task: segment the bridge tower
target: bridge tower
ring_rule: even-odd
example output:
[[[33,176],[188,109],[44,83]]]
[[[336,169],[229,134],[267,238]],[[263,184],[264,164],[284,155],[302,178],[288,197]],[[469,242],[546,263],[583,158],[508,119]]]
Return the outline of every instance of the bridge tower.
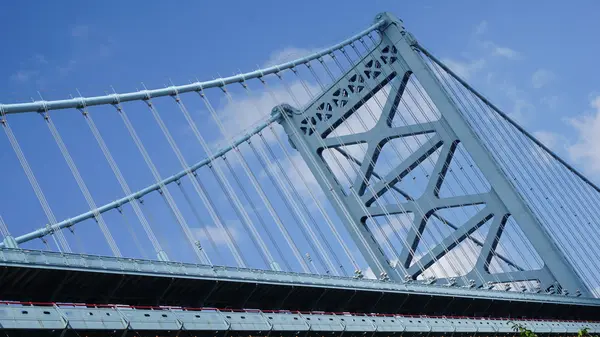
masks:
[[[374,49],[317,98],[301,110],[287,105],[276,106],[273,111],[281,113],[280,123],[284,128],[292,145],[302,156],[341,218],[359,249],[376,275],[386,275],[395,281],[414,280],[437,261],[454,249],[487,221],[491,221],[491,226],[474,266],[468,274],[469,281],[436,279],[433,283],[444,284],[457,282],[463,286],[486,286],[485,281],[506,282],[537,280],[545,290],[557,286],[570,292],[589,295],[589,291],[567,259],[530,209],[464,117],[463,107],[459,106],[440,83],[444,79],[435,74],[425,60],[427,52],[403,26],[403,22],[389,13],[380,13],[375,20],[385,22],[379,29],[381,39]],[[527,238],[543,260],[544,265],[539,269],[490,274],[489,265],[509,216],[514,218]],[[464,147],[492,187],[488,192],[457,197],[443,198],[439,193],[458,144]],[[470,205],[486,205],[479,212],[429,251],[416,263],[415,250],[429,219],[439,210]],[[413,225],[405,239],[397,264],[389,259],[366,224],[368,220],[379,216],[413,213]],[[440,115],[438,120],[395,127],[392,123],[405,88],[413,77],[419,82]],[[422,197],[393,204],[381,204],[377,201],[428,157],[437,151],[439,155]],[[367,149],[357,174],[349,189],[344,189],[330,164],[323,157],[324,150],[340,149],[357,144],[365,144]],[[383,147],[394,139],[425,134],[432,135],[419,148],[400,162],[384,177],[374,180],[374,170]],[[384,88],[390,91],[382,111],[374,127],[366,131],[336,136],[336,130]]]

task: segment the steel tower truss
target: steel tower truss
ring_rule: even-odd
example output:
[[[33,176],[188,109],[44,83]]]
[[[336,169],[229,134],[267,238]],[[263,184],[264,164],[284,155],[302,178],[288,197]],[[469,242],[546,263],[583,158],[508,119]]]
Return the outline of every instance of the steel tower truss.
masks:
[[[274,111],[281,112],[280,123],[284,128],[292,145],[301,155],[343,222],[369,266],[375,274],[396,280],[413,281],[437,261],[454,249],[485,223],[490,222],[488,234],[480,244],[481,250],[471,271],[465,275],[468,281],[440,278],[429,281],[441,284],[456,282],[460,285],[481,287],[496,283],[538,280],[543,291],[554,287],[573,293],[578,292],[587,295],[589,291],[568,261],[482,143],[444,87],[420,54],[414,37],[404,29],[402,21],[387,13],[376,16],[376,21],[386,20],[386,24],[380,28],[381,41],[368,54],[302,110],[286,105],[275,106]],[[492,274],[488,267],[511,215],[545,264],[539,269],[531,270],[520,268],[515,271]],[[439,189],[447,175],[449,165],[460,143],[464,148],[492,187],[488,192],[463,196],[440,198]],[[454,226],[454,232],[419,258],[414,253],[429,219],[439,210],[470,205],[484,205],[471,219],[459,226]],[[391,122],[410,77],[417,79],[441,115],[439,120],[403,126],[393,126]],[[409,213],[414,214],[414,221],[400,249],[399,260],[395,265],[387,257],[366,224],[367,219],[388,214],[395,215]],[[436,151],[439,155],[431,173],[425,191],[421,197],[383,207],[376,201]],[[343,188],[322,153],[327,149],[334,149],[355,144],[366,144],[366,153],[362,162],[354,160],[359,167],[357,176],[348,191]],[[367,131],[332,137],[335,130],[384,87],[391,88],[380,117],[375,126]],[[373,180],[374,171],[382,146],[394,139],[425,134],[433,135],[388,173]]]

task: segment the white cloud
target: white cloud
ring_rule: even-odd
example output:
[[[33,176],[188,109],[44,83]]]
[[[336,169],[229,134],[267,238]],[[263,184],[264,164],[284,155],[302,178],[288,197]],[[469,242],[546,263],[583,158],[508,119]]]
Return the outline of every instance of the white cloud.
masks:
[[[505,71],[501,72],[497,71],[493,72],[492,66],[504,59],[513,60],[520,59],[522,56],[519,52],[511,48],[504,46],[500,46],[492,41],[484,39],[484,35],[487,33],[488,25],[487,21],[483,21],[475,28],[472,38],[473,46],[463,54],[470,54],[470,60],[461,60],[451,57],[446,57],[442,61],[460,77],[468,81],[475,79],[487,84],[491,92],[491,96],[502,97],[508,100],[510,109],[506,109],[508,114],[523,125],[535,111],[535,107],[529,100],[528,95],[518,90],[515,85],[506,82],[503,75]],[[556,102],[548,100],[548,105]]]
[[[207,226],[204,228],[190,228],[195,238],[202,241],[211,239],[217,245],[226,245],[228,238],[228,233],[224,230],[215,225],[213,226]],[[238,241],[241,237],[239,232],[233,224],[234,221],[227,221],[223,226],[227,226],[228,230],[231,235],[233,240]]]
[[[495,46],[493,51],[495,55],[504,57],[510,59],[518,59],[521,55],[516,51],[510,48],[506,47]]]
[[[311,97],[300,81],[288,81],[287,85],[290,91],[280,84],[279,80],[273,77],[274,80],[269,82],[269,88],[261,87],[252,89],[251,96],[244,93],[232,94],[232,101],[227,100],[217,112],[225,128],[225,133],[213,147],[222,147],[226,139],[238,137],[250,128],[266,118],[270,114],[273,107],[281,103],[289,103],[296,106],[306,104]],[[280,126],[275,125],[274,130],[277,137],[269,130],[264,130],[263,135],[267,141],[268,145],[279,151],[278,137],[291,155],[288,159],[281,151],[278,160],[285,174],[290,180],[301,196],[310,206],[314,205],[311,197],[311,193],[317,198],[317,202],[325,201],[325,197],[319,184],[298,152],[290,148],[287,140],[287,136]],[[371,128],[381,113],[381,109],[392,88],[389,84],[364,106],[336,130],[338,135],[364,131]],[[406,124],[439,119],[438,112],[428,108],[424,96],[419,94],[416,87],[411,83],[408,89],[412,91],[412,98],[405,97],[406,105],[402,104],[399,108],[398,115],[402,114]],[[348,176],[352,182],[356,176],[355,166],[351,165],[348,160],[335,150],[323,155],[330,165],[333,172],[338,178]],[[418,148],[415,139],[408,139],[408,146],[401,146],[395,150],[404,156]],[[364,155],[366,145],[345,148],[349,153],[360,160]],[[385,157],[387,166],[396,164],[401,159],[394,155],[386,156],[382,155],[379,160],[383,162]],[[321,92],[321,88],[311,83],[306,83],[310,92],[314,94]],[[266,172],[260,172],[261,179],[266,178]],[[237,163],[236,158],[230,156],[231,163]],[[273,55],[282,55],[286,53],[280,52]],[[273,169],[277,169],[272,166],[276,163],[269,163]]]
[[[494,86],[504,93],[512,105],[509,109],[506,109],[506,113],[514,120],[521,125],[525,125],[535,114],[536,109],[535,105],[531,103],[526,92],[519,89],[516,85],[504,82]]]
[[[489,41],[484,41],[486,42],[482,42],[483,47],[489,50],[491,54],[490,55],[503,57],[511,60],[515,60],[520,58],[521,57],[520,53],[508,47],[499,46],[493,42]]]
[[[323,194],[319,184],[310,171],[304,160],[296,150],[289,158],[289,160],[282,161],[282,168],[288,176],[293,184],[303,196],[309,196],[309,190],[318,196],[322,196]],[[302,177],[298,176],[302,173]]]
[[[31,57],[23,62],[23,69],[21,69],[11,75],[10,80],[19,83],[24,83],[29,82],[33,80],[38,80],[40,73],[40,68],[45,65],[49,63],[43,54],[36,53]]]
[[[460,77],[466,80],[471,78],[477,73],[484,68],[485,64],[486,63],[484,59],[480,59],[469,61],[461,61],[448,58],[442,59],[442,63],[447,66]]]
[[[482,20],[476,27],[474,33],[476,36],[482,35],[486,33],[488,28],[488,23],[486,20]]]
[[[40,65],[47,64],[49,63],[43,54],[35,54],[32,58],[33,63]]]
[[[281,50],[275,52],[271,54],[269,60],[263,65],[266,67],[277,65],[298,59],[304,57],[322,50],[323,49],[317,48],[306,48],[288,47]]]
[[[301,105],[305,104],[309,101],[310,96],[299,81],[288,83],[289,91],[284,87],[271,83],[268,89],[262,88],[257,90],[253,90],[251,95],[241,94],[238,96],[232,96],[232,100],[227,102],[217,113],[221,119],[225,127],[225,135],[222,135],[227,139],[241,135],[247,130],[269,116],[273,108],[279,104],[286,103],[295,106],[294,98]],[[312,94],[321,91],[315,85],[308,83],[307,85]]]
[[[87,25],[76,25],[71,28],[71,36],[75,38],[79,38],[84,39],[88,37],[89,35],[90,27]]]
[[[325,196],[318,182],[308,167],[298,151],[288,148],[289,157],[283,154],[277,159],[278,163],[273,161],[268,162],[269,168],[266,169],[276,174],[275,180],[278,176],[284,183],[283,174],[291,184],[288,188],[292,188],[296,190],[304,203],[310,207],[315,206],[314,202],[321,203],[325,201]],[[264,170],[261,174],[261,178],[266,178],[268,173]],[[281,170],[278,169],[281,165]],[[316,200],[311,199],[314,197]]]
[[[564,145],[566,140],[565,137],[559,134],[547,131],[535,131],[537,132],[533,132],[534,137],[535,137],[546,146],[551,149],[556,149],[559,145]]]
[[[475,44],[481,47],[491,56],[496,56],[501,57],[512,60],[520,59],[521,55],[518,51],[511,48],[504,46],[499,46],[494,42],[487,40],[482,40],[483,36],[487,33],[488,29],[488,22],[484,20],[478,24],[475,28],[473,33],[473,37]]]
[[[547,96],[543,97],[540,99],[540,103],[548,107],[549,109],[553,110],[557,109],[558,106],[560,101],[560,97],[556,95],[550,95],[552,96]]]
[[[535,112],[535,107],[529,100],[521,98],[516,98],[513,102],[513,106],[511,111],[507,114],[517,122],[521,124],[527,124],[529,120]]]
[[[57,70],[60,75],[62,76],[66,76],[75,70],[77,65],[77,61],[73,59],[71,59],[64,65],[57,66]]]
[[[270,93],[261,89],[252,91],[253,93],[250,97],[244,94],[234,97],[234,102],[227,102],[218,112],[226,128],[224,138],[237,137],[254,124],[268,116],[275,105],[285,102],[296,106],[285,87],[272,84],[280,84],[276,79],[270,83]],[[320,186],[297,151],[289,149],[291,156],[288,160],[284,158],[280,159],[283,171],[288,176],[303,198],[310,198],[309,191],[315,193],[319,199],[324,197]],[[371,128],[381,113],[381,107],[385,102],[385,94],[381,91],[375,96],[379,102],[372,100],[357,112],[354,116],[363,115],[362,121],[357,117],[348,119],[347,123],[339,128],[339,134],[364,131]],[[470,251],[463,251],[463,247],[457,247],[454,252],[431,267],[427,273],[434,273],[439,277],[448,276],[442,271],[456,269],[449,265],[458,260],[468,258],[473,261],[473,255]],[[445,62],[461,76],[467,78],[479,72],[485,66],[485,59],[481,59],[469,62]],[[406,119],[411,113],[418,114],[413,122],[421,122],[426,119],[418,117],[421,113],[417,106],[426,107],[423,97],[413,89],[412,99],[405,95],[408,107],[401,104],[399,111]],[[310,96],[299,82],[290,81],[288,84],[292,93],[302,105],[310,100]],[[350,179],[354,178],[354,171],[341,156],[335,154],[336,158],[342,163],[341,167],[333,160],[332,169],[338,177],[343,175],[343,170],[349,173]],[[402,223],[383,225],[382,229],[387,235],[391,234],[393,228],[399,231],[407,225]],[[283,56],[289,52],[274,53],[269,63],[285,62]],[[276,126],[275,130],[287,147],[287,137],[280,126]],[[356,146],[354,150],[347,149],[356,157],[361,158],[364,150]],[[265,137],[270,145],[274,144],[275,139],[268,130],[264,132]],[[428,119],[436,119],[437,112],[425,110],[425,114]],[[321,92],[320,88],[308,82],[312,94]],[[367,268],[364,275],[369,278],[375,276]],[[522,102],[517,107],[518,112],[528,105]],[[296,170],[306,179],[306,185],[301,179]],[[389,93],[389,86],[384,89]],[[395,164],[392,159],[390,164]],[[516,95],[516,89],[512,93]]]
[[[554,152],[558,152],[559,153],[564,152],[568,145],[568,139],[562,135],[553,132],[540,130],[533,132],[533,136],[543,144]],[[532,158],[536,160],[537,164],[542,165],[547,165],[553,163],[554,161],[550,154],[543,149],[538,146],[534,144],[527,145],[531,154]]]
[[[555,80],[556,76],[554,73],[546,69],[537,69],[532,75],[531,82],[533,87],[537,89],[544,87],[551,83]]]
[[[20,70],[15,73],[10,77],[12,81],[20,83],[24,83],[28,82],[33,79],[36,78],[39,73],[39,71],[33,70],[28,70],[22,69],[24,70]]]
[[[572,159],[582,164],[586,171],[592,174],[596,174],[600,173],[600,146],[597,145],[600,144],[600,95],[591,99],[590,105],[593,109],[592,113],[575,118],[569,119],[569,123],[578,131],[578,138],[576,142],[568,147],[568,153]]]
[[[217,112],[225,130],[220,139],[212,145],[213,149],[224,147],[229,139],[236,138],[244,134],[251,128],[263,121],[270,115],[273,108],[278,105],[284,103],[300,108],[310,100],[312,94],[316,94],[322,90],[313,83],[305,83],[309,91],[299,81],[285,82],[288,89],[273,76],[268,88],[263,86],[252,89],[250,95],[243,93],[232,95],[232,99],[227,101]],[[318,183],[305,163],[299,152],[290,147],[287,135],[281,126],[275,124],[272,131],[266,128],[262,134],[266,141],[268,146],[272,146],[275,151],[279,153],[279,140],[289,153],[289,158],[283,153],[277,158],[285,174],[292,182],[302,197],[306,199],[310,198],[310,192],[314,193],[318,199],[324,198]],[[229,156],[230,163],[235,165],[240,164],[235,156]],[[254,158],[254,154],[244,155],[247,159]],[[274,163],[269,163],[274,170],[278,170]],[[261,177],[266,177],[266,172],[260,172]],[[262,146],[257,142],[254,146]],[[245,146],[241,150],[248,151]],[[303,176],[305,183],[299,175]]]
[[[69,51],[66,58],[52,59],[48,60],[45,55],[38,53],[23,61],[21,69],[10,76],[10,80],[17,83],[22,84],[30,82],[35,82],[37,89],[41,90],[51,82],[56,83],[58,79],[70,75],[75,71],[102,61],[110,56],[112,52],[111,47],[111,41],[108,39],[100,43],[90,43],[88,38],[91,32],[89,25],[74,25],[68,33],[73,38],[70,45],[65,48]]]
[[[471,246],[463,244],[455,247],[438,260],[430,267],[426,269],[420,277],[421,278],[447,278],[454,277],[458,279],[465,278],[463,281],[467,281],[465,276],[473,267],[478,256],[477,252]],[[419,256],[415,256],[414,261],[417,261],[425,255],[425,253]]]
[[[406,214],[390,215],[389,217],[385,217],[385,223],[380,225],[381,232],[380,231],[374,232],[374,236],[379,240],[383,240],[385,238],[381,236],[381,233],[389,237],[398,233],[407,233],[412,226],[414,216],[411,212]],[[399,236],[403,239],[403,234]]]

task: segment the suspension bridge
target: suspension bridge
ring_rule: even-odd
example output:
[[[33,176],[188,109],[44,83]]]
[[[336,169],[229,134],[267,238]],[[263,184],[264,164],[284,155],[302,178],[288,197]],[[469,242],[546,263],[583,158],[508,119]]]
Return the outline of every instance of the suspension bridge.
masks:
[[[586,327],[592,334],[600,331],[598,232],[600,189],[505,114],[430,53],[393,14],[380,13],[369,27],[333,46],[290,62],[232,76],[161,88],[64,99],[0,105],[4,183],[0,195],[0,329],[9,336],[41,335],[136,336],[217,334],[244,335],[407,334],[511,335],[515,322],[540,334],[572,335]]]

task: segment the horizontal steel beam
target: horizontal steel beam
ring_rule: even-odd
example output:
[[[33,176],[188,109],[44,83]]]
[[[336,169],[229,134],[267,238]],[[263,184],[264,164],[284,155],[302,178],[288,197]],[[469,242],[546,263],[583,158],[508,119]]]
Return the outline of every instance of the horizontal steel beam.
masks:
[[[185,85],[165,87],[160,89],[144,90],[134,92],[91,97],[80,97],[64,100],[42,101],[38,101],[27,103],[8,104],[0,105],[0,112],[5,114],[31,112],[43,112],[48,110],[69,109],[78,109],[91,106],[116,104],[130,101],[143,100],[153,97],[176,95],[181,93],[199,91],[210,88],[219,87],[234,83],[240,83],[247,80],[281,72],[312,61],[329,54],[350,44],[358,40],[381,27],[385,22],[379,21],[355,35],[341,42],[321,51],[292,61],[242,74],[203,82],[197,82]]]
[[[22,330],[29,331],[52,330],[95,331],[152,331],[223,332],[276,332],[280,333],[319,332],[341,333],[345,332],[420,333],[460,333],[513,334],[516,323],[538,334],[576,334],[585,327],[591,334],[600,332],[600,322],[547,320],[515,320],[504,318],[409,316],[404,315],[364,314],[289,311],[229,310],[206,308],[195,309],[175,307],[136,307],[116,305],[108,306],[100,306],[85,304],[34,304],[10,302],[0,302],[0,330]]]
[[[418,283],[404,283],[365,279],[296,273],[277,271],[258,270],[218,266],[203,265],[188,263],[121,258],[17,249],[0,248],[0,267],[13,267],[61,270],[72,272],[86,272],[122,275],[135,275],[162,278],[173,278],[207,280],[219,282],[238,282],[256,284],[266,284],[291,287],[308,287],[356,291],[398,293],[456,298],[456,297],[496,301],[503,301],[599,307],[600,312],[600,299],[536,293],[518,292],[422,284]]]

